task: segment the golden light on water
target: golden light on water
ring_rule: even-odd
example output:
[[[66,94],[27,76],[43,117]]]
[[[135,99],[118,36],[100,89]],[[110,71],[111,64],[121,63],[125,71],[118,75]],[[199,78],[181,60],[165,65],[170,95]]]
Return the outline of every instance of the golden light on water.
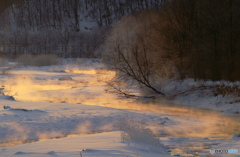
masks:
[[[240,125],[239,123],[240,117],[235,117],[219,116],[219,112],[205,109],[199,109],[192,107],[180,105],[175,105],[168,103],[137,103],[130,99],[120,99],[114,93],[105,93],[105,81],[109,80],[115,76],[115,72],[109,72],[102,70],[83,70],[73,69],[64,71],[70,74],[81,74],[92,75],[92,77],[82,75],[76,76],[73,80],[61,81],[56,78],[54,79],[50,78],[43,81],[30,77],[24,77],[17,75],[11,80],[9,82],[5,82],[5,90],[15,97],[18,101],[39,102],[53,102],[60,103],[58,102],[79,103],[89,105],[94,105],[120,109],[125,109],[141,111],[150,111],[156,113],[166,114],[166,118],[169,115],[173,115],[176,117],[181,116],[185,120],[189,120],[189,124],[184,124],[181,122],[181,118],[176,118],[176,125],[160,124],[156,122],[156,126],[150,126],[153,132],[162,136],[159,132],[163,132],[167,133],[167,136],[176,137],[210,138],[229,138],[235,133],[239,132]]]
[[[94,75],[95,74],[99,72],[96,70],[91,69],[89,70],[74,69],[73,69],[69,69],[64,71],[68,73],[82,74]]]

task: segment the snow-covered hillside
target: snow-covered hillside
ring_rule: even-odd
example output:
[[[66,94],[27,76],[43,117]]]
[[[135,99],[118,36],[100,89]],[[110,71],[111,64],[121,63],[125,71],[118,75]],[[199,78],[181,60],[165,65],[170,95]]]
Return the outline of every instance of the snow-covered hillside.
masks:
[[[97,1],[91,0],[43,0],[26,0],[19,3],[15,4],[8,8],[0,17],[0,51],[9,57],[15,57],[27,53],[33,54],[52,53],[62,57],[97,57],[100,55],[95,53],[98,47],[102,44],[105,37],[106,30],[115,22],[125,15],[131,14],[137,11],[144,9],[156,8],[160,6],[162,2],[161,0],[150,0],[144,1],[136,0],[132,1],[112,0]]]

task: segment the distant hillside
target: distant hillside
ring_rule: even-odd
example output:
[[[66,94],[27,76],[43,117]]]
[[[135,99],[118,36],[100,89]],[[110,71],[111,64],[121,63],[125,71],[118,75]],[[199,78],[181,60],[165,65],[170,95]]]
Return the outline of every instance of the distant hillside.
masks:
[[[133,13],[144,9],[157,8],[165,1],[163,0],[103,0],[99,1],[91,0],[24,0],[19,4],[13,5],[6,10],[5,11],[0,18],[0,34],[3,38],[0,39],[0,50],[10,57],[15,57],[21,54],[26,53],[38,54],[41,53],[55,53],[62,57],[96,57],[95,50],[102,42],[106,31],[112,23],[116,21],[125,15]]]
[[[88,17],[98,24],[99,27],[104,26],[109,26],[113,22],[125,15],[144,9],[148,9],[157,8],[167,0],[103,0],[99,1],[93,0],[40,0],[23,0],[18,6],[14,5],[5,12],[7,15],[12,14],[13,18],[18,19],[15,24],[19,24],[17,26],[27,27],[30,26],[31,28],[36,27],[59,27],[66,24],[72,24],[77,28],[81,25],[81,21]]]

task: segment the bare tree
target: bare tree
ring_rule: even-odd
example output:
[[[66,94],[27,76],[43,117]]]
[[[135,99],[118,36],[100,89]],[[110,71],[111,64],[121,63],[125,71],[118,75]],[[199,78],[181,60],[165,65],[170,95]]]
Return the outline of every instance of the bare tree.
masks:
[[[148,29],[144,22],[143,23],[144,18],[131,16],[123,18],[119,23],[115,24],[115,27],[108,38],[105,47],[106,51],[103,55],[105,61],[110,67],[118,72],[115,82],[126,82],[129,86],[133,85],[150,89],[155,93],[159,94],[163,96],[166,95],[163,92],[156,88],[154,83],[155,69],[153,57],[153,53],[148,45],[148,40],[147,33],[141,33],[148,30]],[[111,84],[115,90],[119,91],[119,93],[126,93],[119,87],[113,86],[114,84]],[[115,85],[119,85],[119,83],[115,84]],[[152,34],[148,34],[150,36]]]

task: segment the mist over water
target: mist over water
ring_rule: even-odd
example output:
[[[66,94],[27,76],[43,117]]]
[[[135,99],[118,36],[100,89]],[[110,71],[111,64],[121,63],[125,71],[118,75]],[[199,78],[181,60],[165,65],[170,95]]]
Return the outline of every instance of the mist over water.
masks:
[[[121,99],[114,94],[105,92],[106,87],[104,82],[111,79],[116,74],[113,72],[108,72],[100,70],[89,69],[91,70],[72,69],[74,70],[65,70],[64,75],[69,75],[74,76],[72,80],[60,81],[59,78],[63,76],[53,77],[53,73],[43,73],[45,80],[41,80],[30,75],[24,76],[16,74],[12,79],[5,80],[5,92],[10,95],[13,95],[16,100],[26,102],[40,102],[69,103],[101,106],[119,109],[127,109],[139,111],[147,111],[169,115],[173,115],[181,117],[185,120],[189,120],[189,123],[185,124],[180,119],[176,119],[180,122],[175,125],[162,124],[161,127],[149,126],[154,133],[160,136],[179,137],[204,138],[214,138],[229,139],[235,133],[239,132],[240,125],[239,123],[240,117],[219,116],[220,112],[204,109],[199,109],[192,107],[181,105],[175,105],[166,102],[164,103],[157,102],[145,103],[139,102],[129,99]]]

